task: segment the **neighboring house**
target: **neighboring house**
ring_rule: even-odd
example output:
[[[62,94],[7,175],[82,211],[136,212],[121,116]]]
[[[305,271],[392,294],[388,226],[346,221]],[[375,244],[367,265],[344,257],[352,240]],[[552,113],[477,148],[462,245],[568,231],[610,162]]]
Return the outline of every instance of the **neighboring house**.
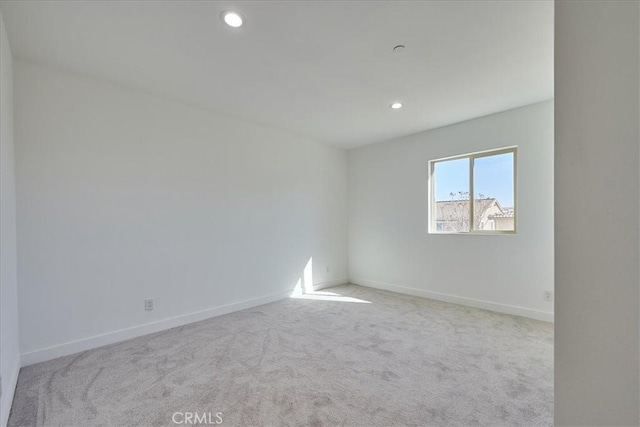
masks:
[[[436,201],[436,227],[437,231],[450,232],[462,232],[469,231],[469,216],[470,212],[469,199],[460,199],[462,200]],[[475,200],[474,208],[475,212],[475,230],[513,230],[513,209],[510,209],[511,216],[507,217],[509,210],[502,208],[496,198],[484,198]],[[508,220],[512,221],[509,229]]]
[[[495,230],[507,230],[511,231],[515,229],[515,213],[513,208],[504,208],[504,212],[500,214],[496,214],[491,216],[490,218],[494,223]]]

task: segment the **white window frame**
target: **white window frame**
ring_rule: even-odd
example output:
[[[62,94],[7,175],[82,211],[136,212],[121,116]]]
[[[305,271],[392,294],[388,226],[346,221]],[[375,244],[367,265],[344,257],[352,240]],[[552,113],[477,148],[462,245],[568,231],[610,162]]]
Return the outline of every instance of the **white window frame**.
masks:
[[[518,224],[518,212],[517,201],[518,197],[517,180],[517,146],[513,146],[502,148],[483,151],[430,160],[429,165],[428,204],[428,234],[459,235],[494,235],[517,234]],[[474,161],[479,158],[493,156],[508,153],[513,153],[513,166],[514,170],[513,177],[514,199],[513,203],[514,215],[514,230],[474,230],[475,219],[474,204]],[[469,192],[470,196],[469,207],[469,231],[438,231],[436,222],[437,218],[434,184],[435,186],[434,173],[436,164],[442,162],[456,160],[461,159],[469,159]]]

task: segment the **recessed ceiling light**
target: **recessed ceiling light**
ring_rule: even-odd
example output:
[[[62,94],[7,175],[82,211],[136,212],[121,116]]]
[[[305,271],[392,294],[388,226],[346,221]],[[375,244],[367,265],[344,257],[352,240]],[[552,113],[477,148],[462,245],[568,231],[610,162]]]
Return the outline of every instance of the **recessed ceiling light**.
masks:
[[[240,27],[243,23],[243,19],[241,15],[239,13],[231,11],[224,11],[221,16],[222,20],[228,25],[235,28]]]
[[[390,105],[391,110],[392,109],[399,109],[403,107],[403,104],[399,102],[395,102]]]

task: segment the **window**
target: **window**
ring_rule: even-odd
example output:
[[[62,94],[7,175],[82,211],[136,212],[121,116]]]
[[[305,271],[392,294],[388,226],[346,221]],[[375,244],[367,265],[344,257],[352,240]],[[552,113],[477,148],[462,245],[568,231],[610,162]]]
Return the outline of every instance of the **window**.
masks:
[[[503,149],[470,154],[429,161],[430,186],[429,207],[429,233],[510,234],[516,233],[516,146]],[[469,195],[474,195],[473,199]]]

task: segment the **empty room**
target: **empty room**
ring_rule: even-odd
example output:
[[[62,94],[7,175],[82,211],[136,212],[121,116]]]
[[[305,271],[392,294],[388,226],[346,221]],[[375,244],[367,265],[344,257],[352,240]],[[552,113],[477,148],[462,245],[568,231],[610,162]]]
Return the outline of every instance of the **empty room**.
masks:
[[[640,425],[640,5],[638,1],[513,0],[509,1],[240,1],[0,0],[0,279],[0,427],[13,426],[635,426]]]

